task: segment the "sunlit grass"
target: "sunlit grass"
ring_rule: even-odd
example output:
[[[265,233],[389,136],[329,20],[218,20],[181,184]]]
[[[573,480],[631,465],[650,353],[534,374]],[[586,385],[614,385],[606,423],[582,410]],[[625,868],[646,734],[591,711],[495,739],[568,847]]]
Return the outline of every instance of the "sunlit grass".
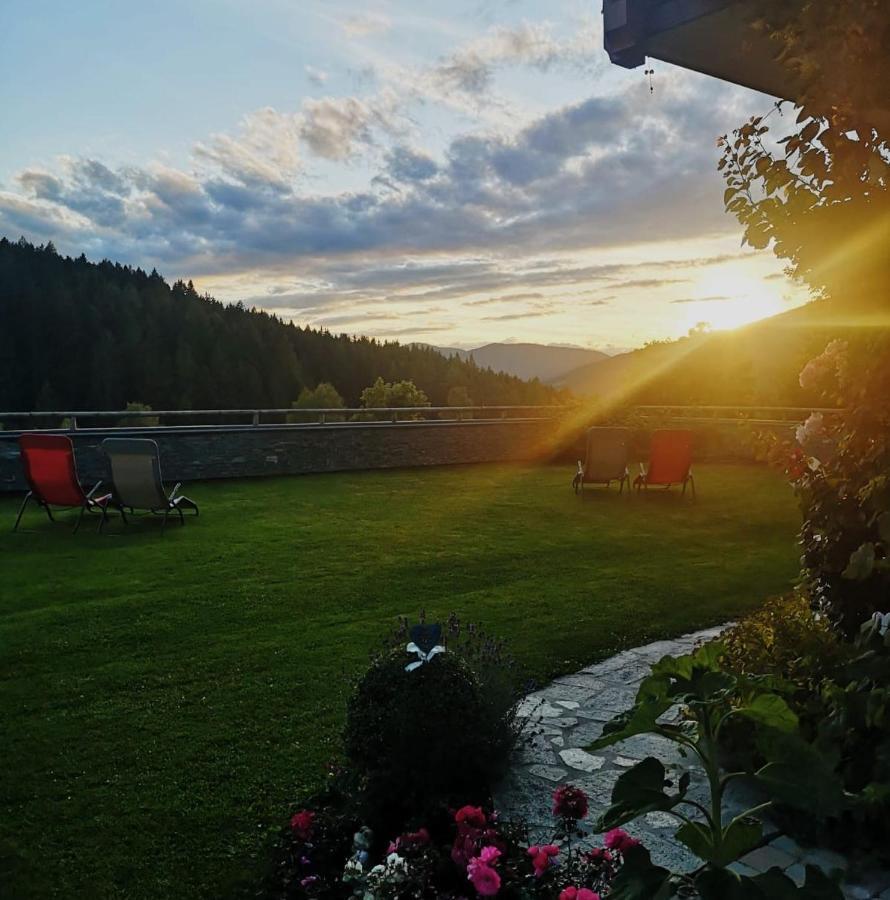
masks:
[[[337,743],[349,679],[363,668],[371,648],[400,613],[414,616],[422,606],[435,618],[454,610],[505,637],[528,670],[541,679],[588,664],[620,648],[727,620],[789,585],[797,567],[794,539],[798,518],[790,492],[780,478],[762,468],[703,466],[695,471],[700,500],[694,505],[676,493],[629,498],[593,489],[584,499],[572,496],[570,467],[479,466],[196,484],[187,492],[201,503],[202,516],[161,536],[157,522],[142,521],[123,534],[118,525],[101,537],[29,513],[23,533],[0,532],[3,762],[0,772],[0,894],[11,897],[217,898],[230,896],[262,866],[264,847],[298,797],[317,785]],[[16,503],[0,499],[0,521],[11,527]]]

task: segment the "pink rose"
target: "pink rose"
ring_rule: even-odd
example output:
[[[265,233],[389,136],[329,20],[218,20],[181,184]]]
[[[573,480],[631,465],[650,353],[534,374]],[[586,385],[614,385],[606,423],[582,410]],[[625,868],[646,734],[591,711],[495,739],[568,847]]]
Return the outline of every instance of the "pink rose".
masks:
[[[501,879],[498,873],[494,868],[479,861],[474,860],[468,869],[468,878],[472,883],[477,892],[481,896],[495,896],[501,888]]]
[[[588,813],[588,799],[584,791],[571,785],[565,785],[556,789],[553,794],[553,815],[558,817],[577,821],[583,819]]]
[[[479,857],[483,863],[491,865],[495,864],[498,858],[502,855],[501,850],[494,846],[487,846],[482,848]]]
[[[587,888],[577,888],[573,886],[569,886],[562,891],[559,896],[559,900],[601,900],[599,894]]]
[[[555,845],[544,845],[542,846],[534,845],[528,848],[527,853],[532,859],[535,877],[541,877],[550,866],[559,852],[559,848]]]
[[[630,849],[640,845],[640,841],[631,837],[628,833],[619,828],[615,828],[606,833],[604,837],[604,842],[606,847],[611,850],[615,850],[622,853],[626,853]]]
[[[466,824],[474,827],[481,828],[485,826],[487,821],[483,810],[479,807],[474,807],[469,805],[465,805],[455,813],[455,822],[459,824]]]

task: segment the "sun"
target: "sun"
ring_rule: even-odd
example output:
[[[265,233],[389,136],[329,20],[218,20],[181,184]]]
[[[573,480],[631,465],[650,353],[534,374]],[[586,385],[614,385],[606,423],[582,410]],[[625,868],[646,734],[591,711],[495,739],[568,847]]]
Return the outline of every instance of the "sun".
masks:
[[[784,311],[789,307],[783,296],[784,283],[780,280],[774,279],[769,280],[738,263],[728,263],[713,267],[698,276],[685,307],[686,324],[688,329],[701,322],[709,322],[712,328],[722,330],[735,328]]]

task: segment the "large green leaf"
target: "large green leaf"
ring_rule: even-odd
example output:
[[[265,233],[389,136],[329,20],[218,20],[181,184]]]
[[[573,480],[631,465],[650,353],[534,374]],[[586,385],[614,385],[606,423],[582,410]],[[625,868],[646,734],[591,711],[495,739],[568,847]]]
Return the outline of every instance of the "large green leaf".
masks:
[[[677,794],[670,795],[665,792],[667,781],[666,772],[662,763],[654,757],[648,757],[626,772],[618,778],[612,793],[612,804],[600,817],[595,828],[596,831],[605,831],[619,826],[648,812],[659,810],[666,811],[676,806],[685,795],[689,779],[682,779]]]
[[[737,710],[737,714],[741,715],[758,723],[785,732],[796,732],[798,727],[798,719],[796,715],[790,708],[784,699],[776,694],[765,693],[756,696],[750,700],[742,707]]]
[[[751,891],[751,887],[744,878],[729,870],[721,868],[712,868],[708,867],[699,874],[695,881],[695,886],[702,900],[757,900],[759,894]]]
[[[703,860],[717,866],[727,866],[757,846],[762,839],[763,831],[762,826],[758,821],[750,819],[734,819],[723,832],[720,842],[715,846],[713,831],[706,825],[698,822],[683,824],[676,833],[676,838]]]
[[[673,702],[668,693],[669,683],[667,679],[661,676],[650,675],[640,685],[634,707],[616,716],[605,725],[602,736],[587,748],[591,750],[598,750],[638,734],[660,731],[656,720],[671,707]]]
[[[758,735],[758,746],[769,762],[755,774],[754,779],[764,790],[770,798],[796,808],[822,816],[836,815],[842,810],[846,802],[842,785],[834,771],[833,762],[797,735],[771,731]]]
[[[668,870],[653,864],[649,853],[645,848],[639,846],[630,849],[624,855],[624,863],[612,883],[609,892],[609,900],[668,900],[677,896],[674,878]]]

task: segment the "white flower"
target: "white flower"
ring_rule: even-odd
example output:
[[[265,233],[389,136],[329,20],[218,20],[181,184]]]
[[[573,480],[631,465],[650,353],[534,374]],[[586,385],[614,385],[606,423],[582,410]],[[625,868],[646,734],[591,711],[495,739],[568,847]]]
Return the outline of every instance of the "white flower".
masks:
[[[873,621],[878,630],[879,634],[884,635],[890,630],[890,612],[886,613],[875,612],[872,617],[872,621]]]

